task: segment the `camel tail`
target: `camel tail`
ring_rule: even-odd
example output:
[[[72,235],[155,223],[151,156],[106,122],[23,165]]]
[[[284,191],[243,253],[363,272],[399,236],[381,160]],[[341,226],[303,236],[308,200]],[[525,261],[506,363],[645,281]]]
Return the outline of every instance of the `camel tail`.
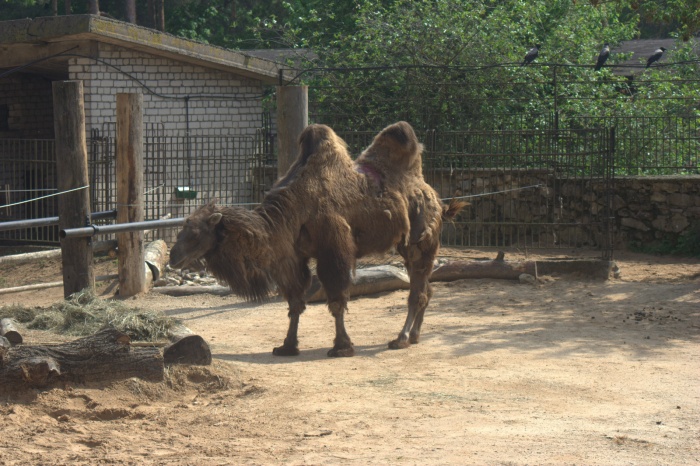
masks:
[[[453,220],[462,209],[471,204],[468,202],[459,200],[452,198],[448,204],[443,205],[443,209],[442,216],[443,220]]]

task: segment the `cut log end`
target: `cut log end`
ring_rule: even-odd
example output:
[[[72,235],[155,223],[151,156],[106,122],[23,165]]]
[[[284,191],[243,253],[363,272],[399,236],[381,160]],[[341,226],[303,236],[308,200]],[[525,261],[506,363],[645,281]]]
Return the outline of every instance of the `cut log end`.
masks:
[[[0,320],[0,336],[4,337],[9,341],[12,346],[22,344],[23,340],[22,336],[17,329],[15,323],[12,319],[8,318],[4,318]]]
[[[197,335],[188,335],[178,339],[164,349],[163,357],[165,364],[181,364],[204,365],[210,365],[212,361],[212,356],[209,346],[201,336]]]

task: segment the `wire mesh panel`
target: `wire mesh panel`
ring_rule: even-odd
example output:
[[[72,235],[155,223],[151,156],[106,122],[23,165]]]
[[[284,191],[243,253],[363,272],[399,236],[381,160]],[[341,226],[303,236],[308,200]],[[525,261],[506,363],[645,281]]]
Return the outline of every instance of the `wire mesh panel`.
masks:
[[[428,132],[425,138],[424,177],[444,198],[465,197],[471,204],[453,224],[446,225],[443,240],[444,245],[482,247],[547,248],[593,246],[607,250],[610,246],[607,234],[609,215],[610,178],[612,174],[610,136],[607,130],[556,131],[543,130],[539,131],[504,131]]]
[[[188,216],[196,207],[213,200],[222,205],[238,205],[252,206],[259,201],[274,179],[274,169],[267,160],[271,156],[264,152],[269,145],[258,137],[175,135],[166,134],[157,124],[147,128],[144,140],[144,182],[145,196],[144,215],[147,220]],[[90,142],[91,152],[90,167],[91,183],[95,194],[92,198],[93,210],[107,210],[116,208],[116,157],[113,137],[94,134]],[[146,240],[161,238],[171,243],[175,238],[178,229],[147,231]],[[260,138],[266,135],[260,132]]]
[[[0,139],[0,206],[9,206],[0,209],[0,222],[18,220],[27,220],[48,217],[58,216],[58,202],[55,196],[42,199],[36,199],[57,193],[55,150],[54,140],[38,139]],[[29,242],[39,244],[48,243],[58,242],[58,226],[45,226],[0,232],[0,240]]]

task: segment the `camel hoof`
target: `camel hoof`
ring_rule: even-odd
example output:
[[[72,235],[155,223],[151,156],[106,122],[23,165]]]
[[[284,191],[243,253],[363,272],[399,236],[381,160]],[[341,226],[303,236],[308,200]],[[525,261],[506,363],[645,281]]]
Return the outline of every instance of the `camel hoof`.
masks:
[[[412,344],[407,340],[403,340],[398,339],[391,341],[388,345],[389,349],[403,349],[407,348]]]
[[[327,354],[330,357],[350,357],[354,356],[354,347],[350,346],[352,347],[339,348],[335,348],[335,347],[329,350]]]
[[[419,343],[420,335],[416,334],[411,334],[409,340],[410,344],[415,344]]]
[[[275,348],[273,350],[273,355],[280,356],[296,356],[300,354],[299,349],[295,347],[291,347],[282,346]]]

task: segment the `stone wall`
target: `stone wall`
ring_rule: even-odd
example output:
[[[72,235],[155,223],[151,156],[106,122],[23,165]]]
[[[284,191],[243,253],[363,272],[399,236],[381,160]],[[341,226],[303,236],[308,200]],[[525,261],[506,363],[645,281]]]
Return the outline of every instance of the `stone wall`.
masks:
[[[681,235],[698,234],[700,226],[700,175],[687,176],[643,177],[628,177],[616,179],[615,213],[618,230],[617,240],[621,246],[648,247],[665,241],[674,244]]]
[[[472,204],[464,210],[456,224],[446,224],[444,240],[451,244],[532,247],[599,247],[604,244],[603,225],[606,219],[606,186],[603,180],[595,178],[568,178],[549,170],[495,170],[476,170],[460,172],[434,170],[425,173],[426,180],[437,189],[441,198],[446,199],[455,196],[476,196],[466,199]],[[639,177],[619,178],[615,180],[615,194],[612,199],[616,248],[639,247],[652,247],[663,242],[674,244],[680,236],[697,232],[700,227],[700,176],[678,176],[674,177]]]

